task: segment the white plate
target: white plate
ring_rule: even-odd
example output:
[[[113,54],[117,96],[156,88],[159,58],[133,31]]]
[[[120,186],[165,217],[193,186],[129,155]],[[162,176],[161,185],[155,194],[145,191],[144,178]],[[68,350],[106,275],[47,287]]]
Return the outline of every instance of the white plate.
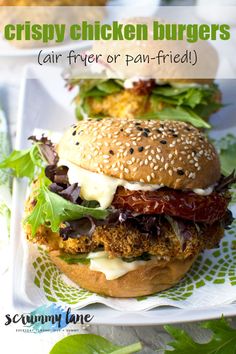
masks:
[[[24,79],[21,92],[19,118],[18,123],[17,150],[28,147],[27,139],[32,133],[35,128],[57,131],[62,131],[74,122],[74,114],[71,102],[75,92],[66,94],[64,82],[61,76],[61,69],[46,68],[42,76],[42,72],[38,66],[29,66],[24,77],[38,77],[38,79]],[[202,320],[216,318],[222,315],[229,316],[236,315],[236,304],[230,305],[189,309],[179,309],[165,306],[155,309],[147,311],[131,312],[117,311],[102,305],[91,305],[80,310],[79,313],[89,313],[94,315],[93,323],[100,324],[123,325],[154,325]],[[25,241],[21,233],[21,223],[25,196],[27,185],[25,181],[15,181],[13,201],[12,234],[12,257],[11,261],[13,305],[18,309],[20,308],[24,311],[29,311],[35,308],[36,304],[26,300],[24,289],[24,275],[22,271],[24,264]],[[212,133],[213,136],[218,137],[225,134],[229,131],[236,133],[235,114],[236,109],[234,105],[229,105],[214,117],[215,127]],[[221,88],[224,93],[224,102],[234,102],[234,92],[236,81],[221,81]]]

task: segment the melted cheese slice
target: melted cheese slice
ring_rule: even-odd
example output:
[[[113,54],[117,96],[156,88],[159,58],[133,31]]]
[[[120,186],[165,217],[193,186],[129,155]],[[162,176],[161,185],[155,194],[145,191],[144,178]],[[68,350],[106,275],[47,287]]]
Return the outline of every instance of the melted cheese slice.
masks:
[[[78,183],[81,188],[81,197],[84,199],[89,201],[94,200],[99,201],[101,208],[105,209],[111,205],[113,199],[116,192],[118,186],[122,186],[129,190],[137,190],[150,191],[159,189],[163,187],[163,185],[153,184],[148,184],[136,182],[129,182],[125,180],[112,177],[97,173],[95,173],[79,167],[71,162],[67,161],[60,160],[58,165],[64,165],[69,168],[68,175],[69,180],[70,184]]]
[[[125,262],[120,258],[108,258],[108,254],[104,251],[96,252],[89,253],[88,257],[90,260],[90,270],[101,272],[104,274],[107,280],[113,280],[118,278],[133,270],[134,270],[141,266],[146,264],[148,262],[146,261],[141,261]]]

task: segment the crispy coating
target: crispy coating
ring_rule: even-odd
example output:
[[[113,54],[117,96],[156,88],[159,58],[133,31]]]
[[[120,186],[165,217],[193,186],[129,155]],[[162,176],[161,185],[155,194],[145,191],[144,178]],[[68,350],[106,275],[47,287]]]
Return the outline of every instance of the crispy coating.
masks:
[[[47,246],[49,250],[59,250],[70,254],[85,253],[94,251],[99,247],[103,247],[110,257],[137,257],[145,253],[158,256],[170,260],[175,259],[182,260],[191,256],[195,256],[205,249],[210,249],[217,245],[224,234],[224,229],[220,222],[216,222],[211,225],[205,225],[200,228],[200,233],[194,223],[187,222],[188,233],[188,237],[183,243],[177,237],[168,221],[163,218],[160,234],[155,238],[149,235],[143,234],[138,230],[124,224],[120,224],[114,227],[108,226],[100,226],[96,227],[92,237],[82,236],[76,239],[69,238],[68,240],[65,240],[57,233],[52,232],[51,229],[43,225],[39,228],[34,237],[32,236],[31,225],[25,225],[26,236],[29,241]],[[32,211],[35,205],[35,192],[39,183],[37,180],[32,183],[32,192],[25,206],[25,213],[27,214]]]
[[[122,118],[125,117],[130,119],[144,114],[150,112],[150,99],[148,95],[139,95],[133,90],[123,90],[123,91],[104,97],[89,97],[85,100],[88,104],[91,116],[106,116],[118,118]],[[164,104],[160,102],[160,110],[164,109]]]
[[[148,235],[141,234],[138,230],[130,228],[121,224],[115,227],[105,226],[100,226],[96,228],[91,238],[86,236],[82,236],[77,239],[70,238],[64,241],[58,233],[54,233],[48,228],[44,226],[40,227],[34,238],[32,236],[30,226],[26,225],[26,231],[27,239],[35,243],[46,245],[51,250],[60,250],[64,252],[74,254],[94,251],[99,247],[103,247],[106,252],[112,257],[136,257],[141,255],[146,252],[152,255],[156,255],[170,259],[185,259],[190,256],[194,256],[203,250],[213,248],[220,240],[223,237],[224,231],[219,222],[207,227],[204,233],[198,234],[197,230],[193,224],[191,228],[191,237],[182,246],[171,227],[167,223],[162,226],[161,234],[155,238]]]

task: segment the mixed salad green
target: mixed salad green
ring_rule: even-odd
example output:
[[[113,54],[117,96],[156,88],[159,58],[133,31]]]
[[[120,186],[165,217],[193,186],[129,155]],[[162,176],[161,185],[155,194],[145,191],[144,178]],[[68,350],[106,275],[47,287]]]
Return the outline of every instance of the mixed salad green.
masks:
[[[54,193],[48,188],[51,182],[45,175],[45,168],[47,163],[45,156],[42,152],[46,144],[35,141],[31,148],[19,151],[15,150],[4,161],[0,162],[0,169],[12,169],[16,177],[27,177],[31,182],[33,179],[37,180],[37,187],[35,191],[35,206],[25,219],[24,222],[32,226],[32,235],[34,236],[40,225],[47,225],[55,232],[59,231],[60,224],[65,220],[77,220],[85,216],[90,216],[96,219],[105,219],[109,212],[98,207],[89,207],[82,205],[75,204],[55,193]]]
[[[217,85],[213,84],[209,85],[189,86],[184,87],[184,86],[179,87],[169,84],[163,85],[155,85],[151,92],[148,96],[150,101],[150,108],[148,112],[136,118],[143,119],[178,120],[190,123],[199,128],[210,128],[210,126],[204,119],[221,107],[221,104],[216,102],[215,98],[218,91]],[[101,99],[110,95],[124,91],[124,81],[119,79],[75,79],[70,82],[71,86],[79,85],[78,101],[76,98],[76,115],[79,120],[83,119],[85,114],[90,117],[94,117],[93,113],[88,103],[87,98]],[[160,103],[164,103],[166,107],[161,110],[159,109]]]
[[[221,319],[217,320],[208,321],[201,324],[201,328],[203,328],[211,331],[211,339],[205,343],[199,343],[193,340],[191,336],[185,331],[179,328],[169,325],[163,326],[173,339],[173,340],[166,345],[169,349],[161,348],[157,348],[157,353],[168,354],[190,354],[188,353],[197,354],[227,354],[236,352],[236,329],[231,327],[228,321],[222,317]],[[100,336],[92,334],[77,334],[75,335],[67,336],[55,344],[53,348],[51,349],[50,354],[77,354],[81,353],[86,354],[100,354],[104,353],[111,354],[118,354],[141,353],[142,348],[142,344],[138,342],[130,345],[121,347],[114,344]]]

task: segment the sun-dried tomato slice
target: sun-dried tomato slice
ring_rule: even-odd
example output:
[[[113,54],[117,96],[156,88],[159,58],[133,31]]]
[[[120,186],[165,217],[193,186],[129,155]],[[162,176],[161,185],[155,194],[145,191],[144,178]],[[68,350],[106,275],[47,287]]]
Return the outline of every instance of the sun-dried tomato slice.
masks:
[[[207,196],[202,196],[190,191],[188,192],[164,188],[154,191],[131,191],[119,186],[112,203],[115,208],[127,210],[140,214],[164,214],[178,217],[196,222],[203,222],[209,224],[211,224],[218,220],[222,220],[225,215],[230,199],[229,195],[226,193],[220,193],[214,192]]]

